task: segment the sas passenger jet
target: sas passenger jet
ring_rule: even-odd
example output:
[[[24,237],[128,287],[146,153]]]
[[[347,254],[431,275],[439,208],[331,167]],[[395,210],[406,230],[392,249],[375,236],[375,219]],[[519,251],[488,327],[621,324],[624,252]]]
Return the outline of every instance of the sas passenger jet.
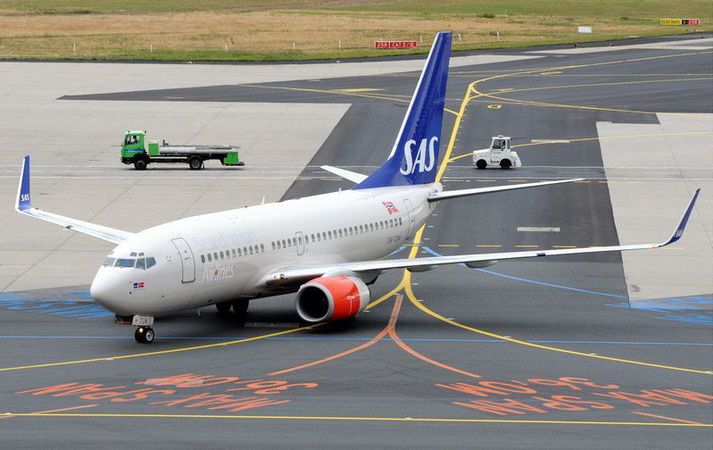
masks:
[[[226,312],[232,307],[236,313],[244,314],[251,299],[296,292],[296,310],[301,319],[311,323],[344,319],[360,314],[370,301],[369,286],[385,271],[403,269],[423,271],[442,265],[463,263],[470,267],[482,267],[501,260],[656,248],[672,244],[680,238],[699,194],[697,190],[672,236],[662,243],[568,249],[392,259],[382,259],[410,241],[440,201],[466,196],[566,183],[576,180],[568,180],[446,191],[436,182],[451,42],[451,32],[440,32],[436,37],[388,159],[372,174],[368,176],[329,166],[323,168],[355,183],[353,189],[281,202],[231,210],[176,220],[135,233],[90,223],[39,210],[31,206],[29,156],[24,157],[15,210],[19,213],[117,244],[104,261],[93,280],[90,291],[94,301],[118,315],[133,316],[136,341],[151,344],[156,336],[152,327],[155,316],[214,304],[220,312]]]

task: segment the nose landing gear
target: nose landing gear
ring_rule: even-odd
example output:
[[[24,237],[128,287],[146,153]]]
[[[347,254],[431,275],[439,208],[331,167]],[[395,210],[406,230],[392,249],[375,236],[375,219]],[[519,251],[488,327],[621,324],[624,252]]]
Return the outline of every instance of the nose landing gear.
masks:
[[[135,340],[139,343],[149,344],[153,342],[155,337],[155,333],[151,327],[140,326],[136,328],[135,335]]]
[[[146,344],[152,344],[155,338],[155,334],[152,328],[154,321],[153,317],[149,316],[133,315],[132,325],[136,326],[135,335],[135,340],[139,343]]]

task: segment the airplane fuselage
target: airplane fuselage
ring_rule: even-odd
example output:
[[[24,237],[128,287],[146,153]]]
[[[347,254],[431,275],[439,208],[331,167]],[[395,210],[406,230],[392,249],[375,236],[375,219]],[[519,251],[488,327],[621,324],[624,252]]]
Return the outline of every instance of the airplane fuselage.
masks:
[[[95,276],[90,293],[96,301],[117,314],[126,315],[156,315],[240,299],[264,297],[296,291],[299,285],[271,285],[267,276],[278,272],[283,267],[331,264],[383,258],[410,241],[435,207],[435,203],[426,200],[430,194],[443,190],[439,182],[431,184],[342,191],[281,202],[248,207],[186,218],[144,230],[115,248]],[[153,258],[154,265],[145,269],[147,258]]]

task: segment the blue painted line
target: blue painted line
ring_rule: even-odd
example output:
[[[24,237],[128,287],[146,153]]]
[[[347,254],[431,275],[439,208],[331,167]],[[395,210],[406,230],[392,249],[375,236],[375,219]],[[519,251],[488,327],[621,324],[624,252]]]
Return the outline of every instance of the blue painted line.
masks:
[[[615,294],[594,291],[568,286],[561,285],[550,283],[508,275],[485,269],[473,269],[479,272],[498,277],[510,280],[531,284],[554,288],[593,295],[628,300],[627,296]],[[428,247],[423,247],[421,248],[434,256],[443,256]],[[468,268],[465,264],[459,264],[462,266]]]
[[[19,311],[43,314],[80,319],[88,319],[108,317],[113,317],[114,314],[99,305],[89,301],[91,298],[89,293],[85,291],[72,291],[68,292],[58,292],[54,295],[53,299],[66,298],[69,300],[51,300],[33,297],[33,293],[10,293],[0,294],[0,308],[4,308],[12,311]],[[74,301],[68,299],[76,299],[81,301]]]
[[[713,343],[677,342],[626,341],[603,341],[581,340],[531,340],[530,343],[549,344],[623,345],[664,346],[686,346],[713,347]],[[25,336],[10,335],[6,336],[0,336],[0,340],[76,340],[80,339],[103,340],[133,340],[133,336],[90,336],[86,335],[76,336],[51,336],[31,335]],[[440,338],[402,338],[401,340],[406,342],[461,343],[493,343],[497,344],[506,343],[506,341],[495,339]],[[352,342],[359,342],[370,341],[372,337],[341,338],[337,337],[274,337],[263,339],[273,341],[312,341],[333,342],[337,341]],[[246,336],[161,336],[161,339],[170,340],[236,340],[246,338]],[[393,341],[389,338],[384,338],[383,341]]]

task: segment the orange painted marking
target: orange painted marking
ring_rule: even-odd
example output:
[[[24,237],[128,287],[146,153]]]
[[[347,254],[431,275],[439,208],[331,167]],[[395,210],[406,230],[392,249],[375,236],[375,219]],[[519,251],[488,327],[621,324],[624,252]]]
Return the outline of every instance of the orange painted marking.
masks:
[[[654,418],[666,420],[679,423],[690,424],[701,425],[701,423],[699,422],[682,419],[675,418],[659,415],[652,414],[643,412],[633,411],[632,413],[637,415],[646,416]]]
[[[300,370],[318,365],[338,359],[368,348],[375,344],[387,335],[388,330],[385,328],[379,333],[367,342],[351,349],[336,354],[322,359],[290,368],[274,372],[268,374],[268,376],[275,376]]]
[[[389,335],[396,344],[403,350],[420,360],[443,369],[473,378],[482,378],[480,375],[474,374],[448,365],[432,359],[420,353],[413,349],[401,340],[395,331],[396,319],[402,303],[403,295],[398,293],[395,303],[391,319],[387,327]]]
[[[397,334],[395,328],[403,301],[403,294],[399,293],[396,297],[387,326],[371,339],[367,342],[351,349],[314,361],[297,366],[269,373],[268,376],[276,376],[297,371],[332,361],[366,349],[374,345],[388,335],[393,341],[398,346],[409,354],[422,361],[440,368],[472,378],[482,378],[481,376],[461,369],[456,368],[432,359],[420,353],[413,349],[401,340]]]
[[[88,405],[84,405],[72,407],[57,409],[41,411],[37,411],[32,414],[44,414],[61,412],[88,408],[98,406],[98,404],[90,404]]]
[[[83,409],[98,406],[98,404],[88,404],[90,405],[85,405],[56,409],[40,411],[36,411],[28,414],[46,414],[62,412],[70,411],[79,409]],[[13,414],[7,414],[0,417],[0,419],[11,418],[16,416]]]

